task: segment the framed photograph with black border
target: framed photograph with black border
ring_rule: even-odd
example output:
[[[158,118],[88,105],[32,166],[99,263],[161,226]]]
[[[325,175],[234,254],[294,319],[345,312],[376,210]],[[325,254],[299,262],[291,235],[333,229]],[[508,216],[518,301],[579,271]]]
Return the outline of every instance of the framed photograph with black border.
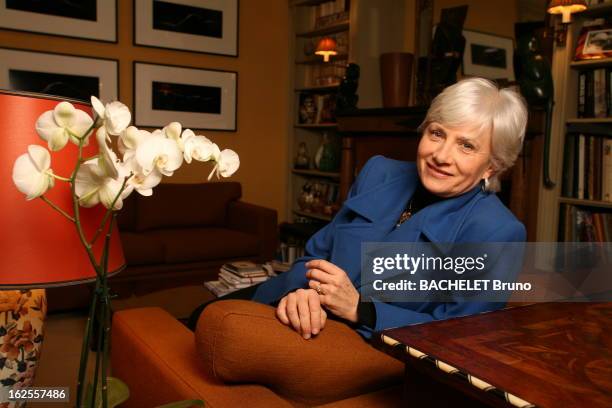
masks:
[[[87,57],[5,48],[0,48],[0,88],[12,90],[35,92],[53,95],[85,101],[89,103],[91,95],[97,96],[105,102],[109,102],[118,99],[119,81],[117,60]]]
[[[237,72],[153,64],[141,62],[134,62],[134,121],[136,126],[157,127],[164,126],[173,121],[179,121],[185,128],[228,131],[237,131]]]
[[[77,38],[117,43],[117,0],[106,0],[102,1],[94,0],[69,1],[51,0],[42,1],[37,0],[8,0],[0,2],[0,28]]]
[[[466,41],[463,59],[463,74],[467,76],[477,76],[492,79],[505,79],[510,81],[514,81],[513,60],[513,39],[509,37],[504,37],[496,35],[467,30],[462,31]]]
[[[152,47],[182,50],[238,57],[238,0],[134,0],[134,44]]]

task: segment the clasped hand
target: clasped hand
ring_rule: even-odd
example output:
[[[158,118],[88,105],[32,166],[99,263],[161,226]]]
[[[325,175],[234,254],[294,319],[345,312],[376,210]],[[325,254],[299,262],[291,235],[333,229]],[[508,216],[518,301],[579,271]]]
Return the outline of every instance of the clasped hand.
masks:
[[[352,322],[357,322],[357,308],[359,300],[359,294],[344,270],[325,260],[313,260],[306,263],[308,283],[310,289],[299,289],[286,295],[280,301],[276,311],[277,316],[282,323],[291,327],[306,339],[318,334],[324,327],[327,319],[327,310],[336,316]]]

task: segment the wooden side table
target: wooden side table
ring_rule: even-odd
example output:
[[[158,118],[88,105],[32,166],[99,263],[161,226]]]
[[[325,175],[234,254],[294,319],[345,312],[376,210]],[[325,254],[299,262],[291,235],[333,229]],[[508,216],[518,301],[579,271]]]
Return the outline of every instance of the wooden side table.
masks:
[[[406,363],[406,376],[405,393],[406,403],[429,402],[428,406],[444,406],[453,395],[464,395],[459,406],[532,407],[612,407],[612,303],[546,303],[507,309],[470,316],[382,331],[376,343],[381,349]],[[422,391],[427,388],[435,394],[424,396]],[[445,388],[436,391],[432,384]]]

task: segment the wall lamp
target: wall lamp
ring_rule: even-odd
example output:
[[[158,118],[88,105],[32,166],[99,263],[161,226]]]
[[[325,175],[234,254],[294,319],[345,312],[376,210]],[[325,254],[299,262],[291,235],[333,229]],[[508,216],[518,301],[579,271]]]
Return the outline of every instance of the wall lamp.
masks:
[[[566,42],[567,32],[567,28],[571,21],[571,15],[575,13],[581,12],[587,9],[586,1],[582,0],[551,0],[546,11],[551,14],[562,14],[562,20],[561,25],[556,27],[554,33],[556,44],[560,46],[564,46]]]

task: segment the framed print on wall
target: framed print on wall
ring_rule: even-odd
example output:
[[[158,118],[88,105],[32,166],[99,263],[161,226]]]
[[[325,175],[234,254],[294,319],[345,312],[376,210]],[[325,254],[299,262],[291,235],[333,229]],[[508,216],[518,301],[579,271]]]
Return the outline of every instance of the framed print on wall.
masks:
[[[15,30],[110,42],[117,43],[117,0],[106,0],[102,1],[94,0],[69,1],[53,0],[41,1],[37,0],[5,0],[0,3],[0,27]]]
[[[463,59],[463,73],[467,76],[477,76],[492,79],[506,79],[510,81],[514,81],[513,60],[513,42],[512,38],[478,32],[467,30],[462,31],[466,41]]]
[[[42,93],[90,102],[90,96],[93,95],[98,97],[106,103],[118,99],[118,60],[65,55],[23,50],[0,48],[0,88],[23,91]]]
[[[184,50],[238,57],[238,0],[134,0],[134,41],[135,45]]]
[[[173,121],[179,121],[185,128],[230,131],[236,131],[237,127],[236,101],[237,89],[237,72],[152,64],[140,62],[134,62],[134,122],[136,126],[155,127],[162,127]]]

